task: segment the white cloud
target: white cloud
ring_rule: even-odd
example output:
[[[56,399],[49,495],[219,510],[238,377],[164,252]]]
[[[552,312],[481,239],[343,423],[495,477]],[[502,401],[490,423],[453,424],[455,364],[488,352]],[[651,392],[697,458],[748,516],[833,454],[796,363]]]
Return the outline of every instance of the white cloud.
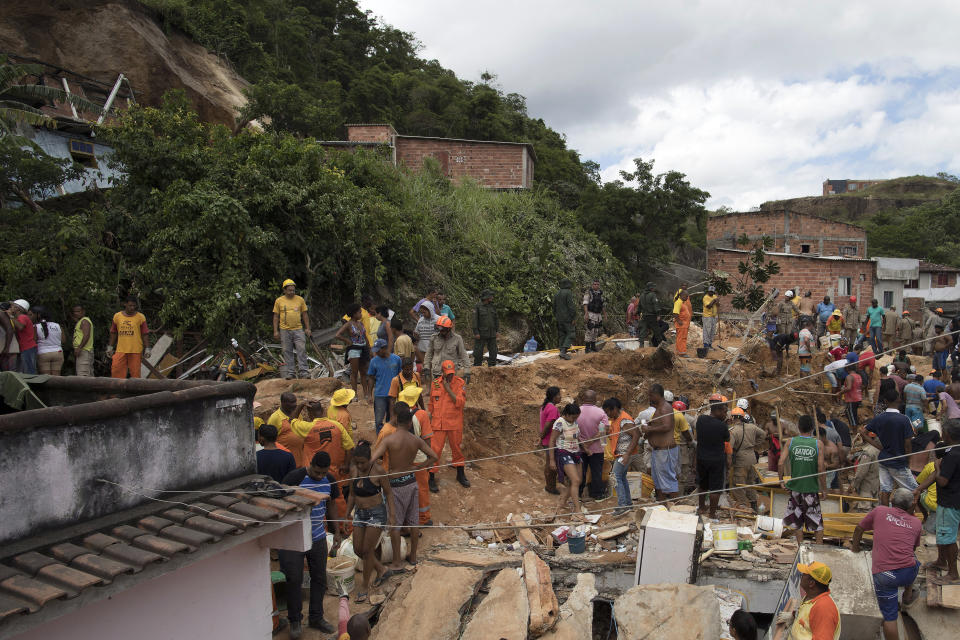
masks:
[[[414,32],[424,44],[423,56],[435,58],[464,77],[475,79],[486,69],[496,74],[503,90],[527,95],[530,113],[566,134],[570,145],[585,157],[600,160],[608,179],[638,156],[655,159],[659,170],[676,169],[689,175],[692,182],[714,194],[709,204],[745,208],[769,199],[818,193],[824,177],[880,177],[960,169],[960,105],[958,92],[927,81],[938,76],[960,77],[960,47],[956,46],[955,26],[960,18],[960,2],[913,2],[907,11],[899,0],[847,2],[761,3],[750,0],[653,2],[598,0],[591,2],[501,1],[472,2],[412,0],[361,0],[361,5],[400,29]]]

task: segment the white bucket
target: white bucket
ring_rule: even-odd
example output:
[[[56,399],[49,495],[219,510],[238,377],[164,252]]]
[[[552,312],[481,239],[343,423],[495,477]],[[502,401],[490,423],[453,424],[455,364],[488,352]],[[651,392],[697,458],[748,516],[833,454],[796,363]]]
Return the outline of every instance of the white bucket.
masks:
[[[713,536],[713,545],[717,552],[736,552],[738,548],[738,538],[736,525],[730,524],[717,524],[712,526]]]
[[[352,592],[355,585],[355,560],[349,556],[340,556],[333,558],[329,558],[327,564],[327,574],[330,579],[328,583],[328,593],[335,595]]]
[[[381,563],[393,562],[393,554],[392,543],[389,535],[382,536],[380,548],[381,549],[380,558]],[[403,537],[400,538],[401,550],[401,559],[406,558],[408,551],[408,545],[407,540]]]
[[[754,529],[756,533],[758,533],[775,538],[781,538],[783,531],[783,520],[781,519],[768,516],[757,516],[757,518]]]

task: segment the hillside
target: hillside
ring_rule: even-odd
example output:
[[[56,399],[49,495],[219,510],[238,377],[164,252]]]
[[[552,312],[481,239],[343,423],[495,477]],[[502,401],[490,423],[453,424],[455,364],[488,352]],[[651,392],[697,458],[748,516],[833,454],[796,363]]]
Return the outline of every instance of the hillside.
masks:
[[[206,121],[233,126],[239,108],[246,102],[242,92],[250,85],[218,57],[180,33],[164,33],[153,18],[137,3],[131,0],[4,0],[0,5],[0,52],[6,52],[52,64],[112,85],[122,72],[133,86],[136,98],[141,104],[158,105],[164,91],[173,88],[183,88],[197,113]]]
[[[827,196],[803,197],[765,202],[759,206],[762,211],[786,209],[800,213],[816,215],[851,222],[862,222],[881,212],[888,212],[917,206],[924,203],[942,200],[948,194],[960,187],[958,183],[943,179],[925,176],[909,176],[890,180],[873,186],[859,192]]]

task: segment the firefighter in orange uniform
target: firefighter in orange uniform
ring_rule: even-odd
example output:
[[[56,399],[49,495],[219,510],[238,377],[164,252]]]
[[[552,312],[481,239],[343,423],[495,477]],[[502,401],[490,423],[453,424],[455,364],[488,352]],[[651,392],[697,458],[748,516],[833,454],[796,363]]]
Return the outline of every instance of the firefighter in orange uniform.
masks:
[[[452,360],[444,360],[441,365],[441,376],[433,380],[431,390],[431,424],[433,431],[431,445],[439,460],[446,441],[449,441],[452,455],[452,461],[457,473],[457,481],[464,487],[470,488],[470,484],[465,475],[465,459],[461,450],[466,381],[455,374],[456,366]],[[434,466],[429,476],[428,484],[430,492],[438,492],[435,476],[438,466]]]

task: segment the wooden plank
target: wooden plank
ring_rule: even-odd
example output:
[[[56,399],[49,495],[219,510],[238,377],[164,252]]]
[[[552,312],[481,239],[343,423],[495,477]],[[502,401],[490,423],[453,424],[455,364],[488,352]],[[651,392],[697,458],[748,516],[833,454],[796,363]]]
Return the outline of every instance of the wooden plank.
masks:
[[[149,359],[149,365],[157,365],[166,354],[172,345],[174,339],[168,334],[162,334],[156,341],[151,350],[151,356]],[[144,359],[142,363],[141,372],[141,377],[145,378],[149,377],[151,372],[148,365],[148,360]]]
[[[940,587],[941,591],[940,595],[942,606],[947,608],[960,609],[960,585],[947,585]]]
[[[559,603],[553,588],[550,570],[549,566],[532,551],[527,551],[523,557],[523,572],[530,610],[529,625],[530,636],[536,637],[541,635],[553,627],[559,614]]]
[[[932,569],[926,569],[927,595],[927,605],[930,607],[941,607],[941,586],[933,582],[933,578],[937,575],[937,571]]]
[[[166,378],[166,373],[175,367],[179,363],[179,359],[171,353],[167,353],[157,366],[158,371]],[[156,374],[151,373],[150,378],[156,378]]]
[[[629,532],[631,528],[629,525],[624,525],[605,531],[601,532],[597,534],[598,539],[603,540],[609,540],[625,534]]]

